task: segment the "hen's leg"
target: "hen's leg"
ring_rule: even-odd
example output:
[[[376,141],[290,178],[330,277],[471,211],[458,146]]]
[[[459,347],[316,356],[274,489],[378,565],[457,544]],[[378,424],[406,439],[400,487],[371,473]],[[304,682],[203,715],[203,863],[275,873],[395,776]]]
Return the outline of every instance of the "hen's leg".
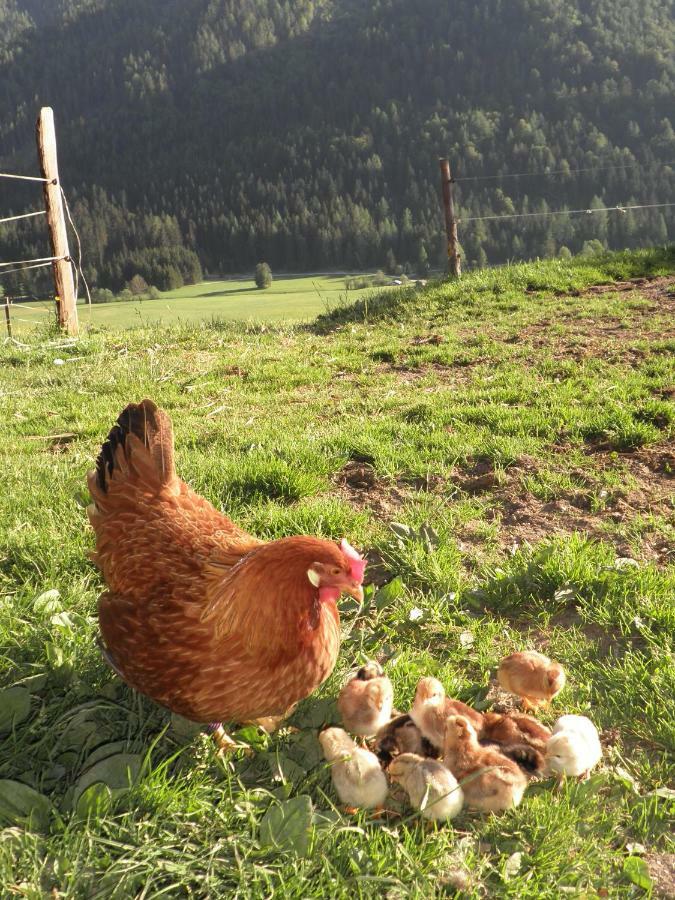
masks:
[[[269,716],[251,720],[245,724],[252,724],[260,727],[269,734],[275,732],[294,711],[297,707],[297,703],[291,706],[285,713],[279,716]],[[297,729],[289,727],[289,731],[297,731]]]
[[[236,750],[241,749],[241,745],[237,744],[225,731],[221,723],[212,723],[209,727],[212,737],[219,751],[223,754],[233,752]]]

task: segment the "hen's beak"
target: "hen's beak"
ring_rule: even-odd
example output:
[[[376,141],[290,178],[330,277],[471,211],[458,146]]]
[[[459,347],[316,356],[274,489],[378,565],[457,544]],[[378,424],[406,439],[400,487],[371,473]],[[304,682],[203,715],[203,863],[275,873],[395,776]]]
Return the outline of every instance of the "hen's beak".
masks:
[[[362,604],[364,600],[364,593],[363,586],[354,580],[353,582],[348,582],[342,586],[343,593],[347,594]]]

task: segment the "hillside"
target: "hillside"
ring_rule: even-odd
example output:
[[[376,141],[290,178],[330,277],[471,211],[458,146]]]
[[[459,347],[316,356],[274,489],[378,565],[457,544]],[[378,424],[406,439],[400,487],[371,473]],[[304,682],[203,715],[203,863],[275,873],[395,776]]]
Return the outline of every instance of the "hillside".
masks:
[[[367,4],[353,0],[188,0],[0,0],[0,116],[4,124],[0,166],[34,169],[33,121],[38,105],[49,102],[57,111],[64,181],[75,196],[92,280],[118,287],[145,264],[149,274],[161,268],[161,287],[172,287],[170,267],[190,279],[189,251],[196,251],[207,271],[239,271],[263,258],[280,269],[409,265],[416,271],[444,262],[437,171],[437,156],[449,154],[459,177],[554,171],[562,175],[468,181],[457,186],[462,216],[675,201],[675,133],[671,116],[675,79],[675,4],[658,0],[562,0],[491,0],[477,5],[471,0],[382,0]],[[672,208],[630,214],[467,223],[460,230],[468,263],[556,255],[564,246],[576,252],[591,238],[616,248],[664,242],[674,221]],[[4,232],[3,254],[30,248],[31,225]],[[2,195],[18,210],[28,196],[23,187]],[[163,256],[148,259],[147,247]]]
[[[387,898],[480,898],[640,897],[650,881],[666,895],[672,836],[675,663],[672,656],[675,528],[673,504],[675,348],[675,256],[672,249],[588,260],[546,262],[474,272],[457,284],[437,284],[412,296],[390,292],[377,303],[359,303],[308,327],[279,324],[258,328],[226,322],[86,332],[76,344],[37,333],[22,346],[0,345],[0,535],[0,780],[0,804],[0,883],[17,896],[87,898],[174,897]],[[85,475],[120,408],[149,395],[174,418],[177,469],[190,485],[262,539],[308,532],[348,540],[368,554],[367,583],[391,586],[378,594],[368,587],[364,605],[341,601],[344,639],[337,670],[293,715],[293,727],[269,737],[249,727],[237,734],[254,752],[220,759],[210,739],[124,686],[103,661],[97,643],[96,603],[103,581],[87,557],[93,541],[86,514]],[[498,698],[490,676],[503,655],[533,645],[561,661],[569,674],[566,688],[540,716],[550,725],[563,711],[590,715],[602,733],[604,758],[587,783],[569,779],[557,792],[550,777],[530,784],[520,807],[497,818],[466,811],[440,829],[426,829],[398,795],[389,797],[385,819],[341,810],[316,738],[321,726],[337,720],[334,699],[347,672],[368,657],[382,660],[393,681],[398,708],[408,709],[420,674],[434,673],[460,699],[486,709]],[[289,797],[299,808],[283,827],[269,825]]]

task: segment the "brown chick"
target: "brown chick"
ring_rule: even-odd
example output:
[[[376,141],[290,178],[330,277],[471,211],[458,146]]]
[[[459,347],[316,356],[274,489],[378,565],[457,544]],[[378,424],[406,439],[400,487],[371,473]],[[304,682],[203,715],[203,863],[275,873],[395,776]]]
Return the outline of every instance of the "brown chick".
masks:
[[[386,768],[396,756],[406,753],[410,753],[427,758],[432,757],[438,758],[438,753],[431,743],[423,736],[408,714],[399,714],[378,730],[375,738],[374,751],[378,757],[382,766]]]
[[[543,750],[552,732],[530,715],[516,713],[504,715],[493,712],[483,714],[483,729],[480,735],[481,739],[504,745],[519,744],[527,744],[538,750]]]
[[[541,705],[547,705],[564,687],[566,680],[565,671],[559,663],[551,661],[548,657],[536,651],[523,651],[511,654],[501,661],[497,674],[497,680],[503,689],[521,698],[524,710],[535,709]]]
[[[443,746],[446,718],[451,715],[461,715],[471,722],[476,730],[480,732],[483,726],[483,715],[460,701],[447,698],[444,687],[438,679],[431,677],[423,677],[418,683],[413,706],[410,712],[410,716],[425,738],[440,751]]]
[[[358,670],[355,676],[347,682],[340,692],[337,703],[344,727],[348,731],[361,737],[371,737],[391,719],[393,704],[393,689],[390,679],[384,675],[382,667],[376,662],[371,661]]]
[[[443,749],[443,762],[459,782],[467,805],[484,812],[498,812],[519,805],[527,785],[527,778],[515,762],[493,747],[483,747],[479,744],[476,729],[464,716],[450,716],[446,721]]]
[[[551,731],[532,717],[524,714],[514,713],[503,715],[493,712],[483,714],[483,730],[480,736],[480,743],[485,746],[494,745],[505,755],[514,760],[523,770],[532,775],[543,772],[544,764],[544,750]]]

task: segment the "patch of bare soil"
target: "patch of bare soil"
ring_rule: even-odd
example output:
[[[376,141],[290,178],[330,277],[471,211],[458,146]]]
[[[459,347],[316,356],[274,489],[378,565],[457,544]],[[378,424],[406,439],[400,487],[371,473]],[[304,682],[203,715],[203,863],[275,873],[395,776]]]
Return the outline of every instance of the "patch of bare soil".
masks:
[[[630,345],[643,340],[662,340],[675,337],[675,327],[663,328],[653,321],[655,317],[670,313],[675,323],[675,276],[670,275],[651,279],[641,278],[619,283],[593,286],[584,291],[573,292],[565,296],[594,296],[611,293],[634,292],[641,298],[648,301],[632,310],[632,320],[627,322],[614,316],[606,316],[578,318],[573,312],[564,315],[566,332],[564,336],[547,333],[553,322],[548,318],[530,324],[505,340],[509,343],[526,342],[534,348],[550,350],[554,358],[579,360],[600,356],[611,360],[617,356],[624,360],[629,356],[635,363],[646,356],[644,349]]]
[[[495,504],[490,515],[500,524],[500,541],[504,547],[528,543],[533,544],[550,537],[580,531],[613,543],[619,556],[631,556],[631,548],[622,537],[613,533],[618,525],[649,514],[675,519],[675,454],[671,447],[648,447],[628,453],[612,454],[602,450],[594,457],[598,468],[613,466],[630,476],[634,485],[608,499],[606,507],[596,511],[591,509],[587,495],[582,492],[566,494],[552,501],[540,500],[522,489],[521,475],[537,466],[533,460],[525,458],[506,471],[505,482],[493,489]],[[641,555],[645,558],[663,564],[675,558],[675,550],[662,535],[646,533],[642,538]],[[461,487],[471,492],[479,481],[488,491],[490,471],[477,475],[470,475]]]
[[[655,897],[672,899],[675,898],[675,854],[671,853],[648,853],[643,857],[647,864],[653,884],[653,893]]]
[[[370,463],[364,461],[350,460],[337,475],[335,480],[343,495],[354,506],[361,509],[367,508],[383,519],[391,519],[394,512],[404,502],[405,497],[396,485],[389,481],[380,477]]]

